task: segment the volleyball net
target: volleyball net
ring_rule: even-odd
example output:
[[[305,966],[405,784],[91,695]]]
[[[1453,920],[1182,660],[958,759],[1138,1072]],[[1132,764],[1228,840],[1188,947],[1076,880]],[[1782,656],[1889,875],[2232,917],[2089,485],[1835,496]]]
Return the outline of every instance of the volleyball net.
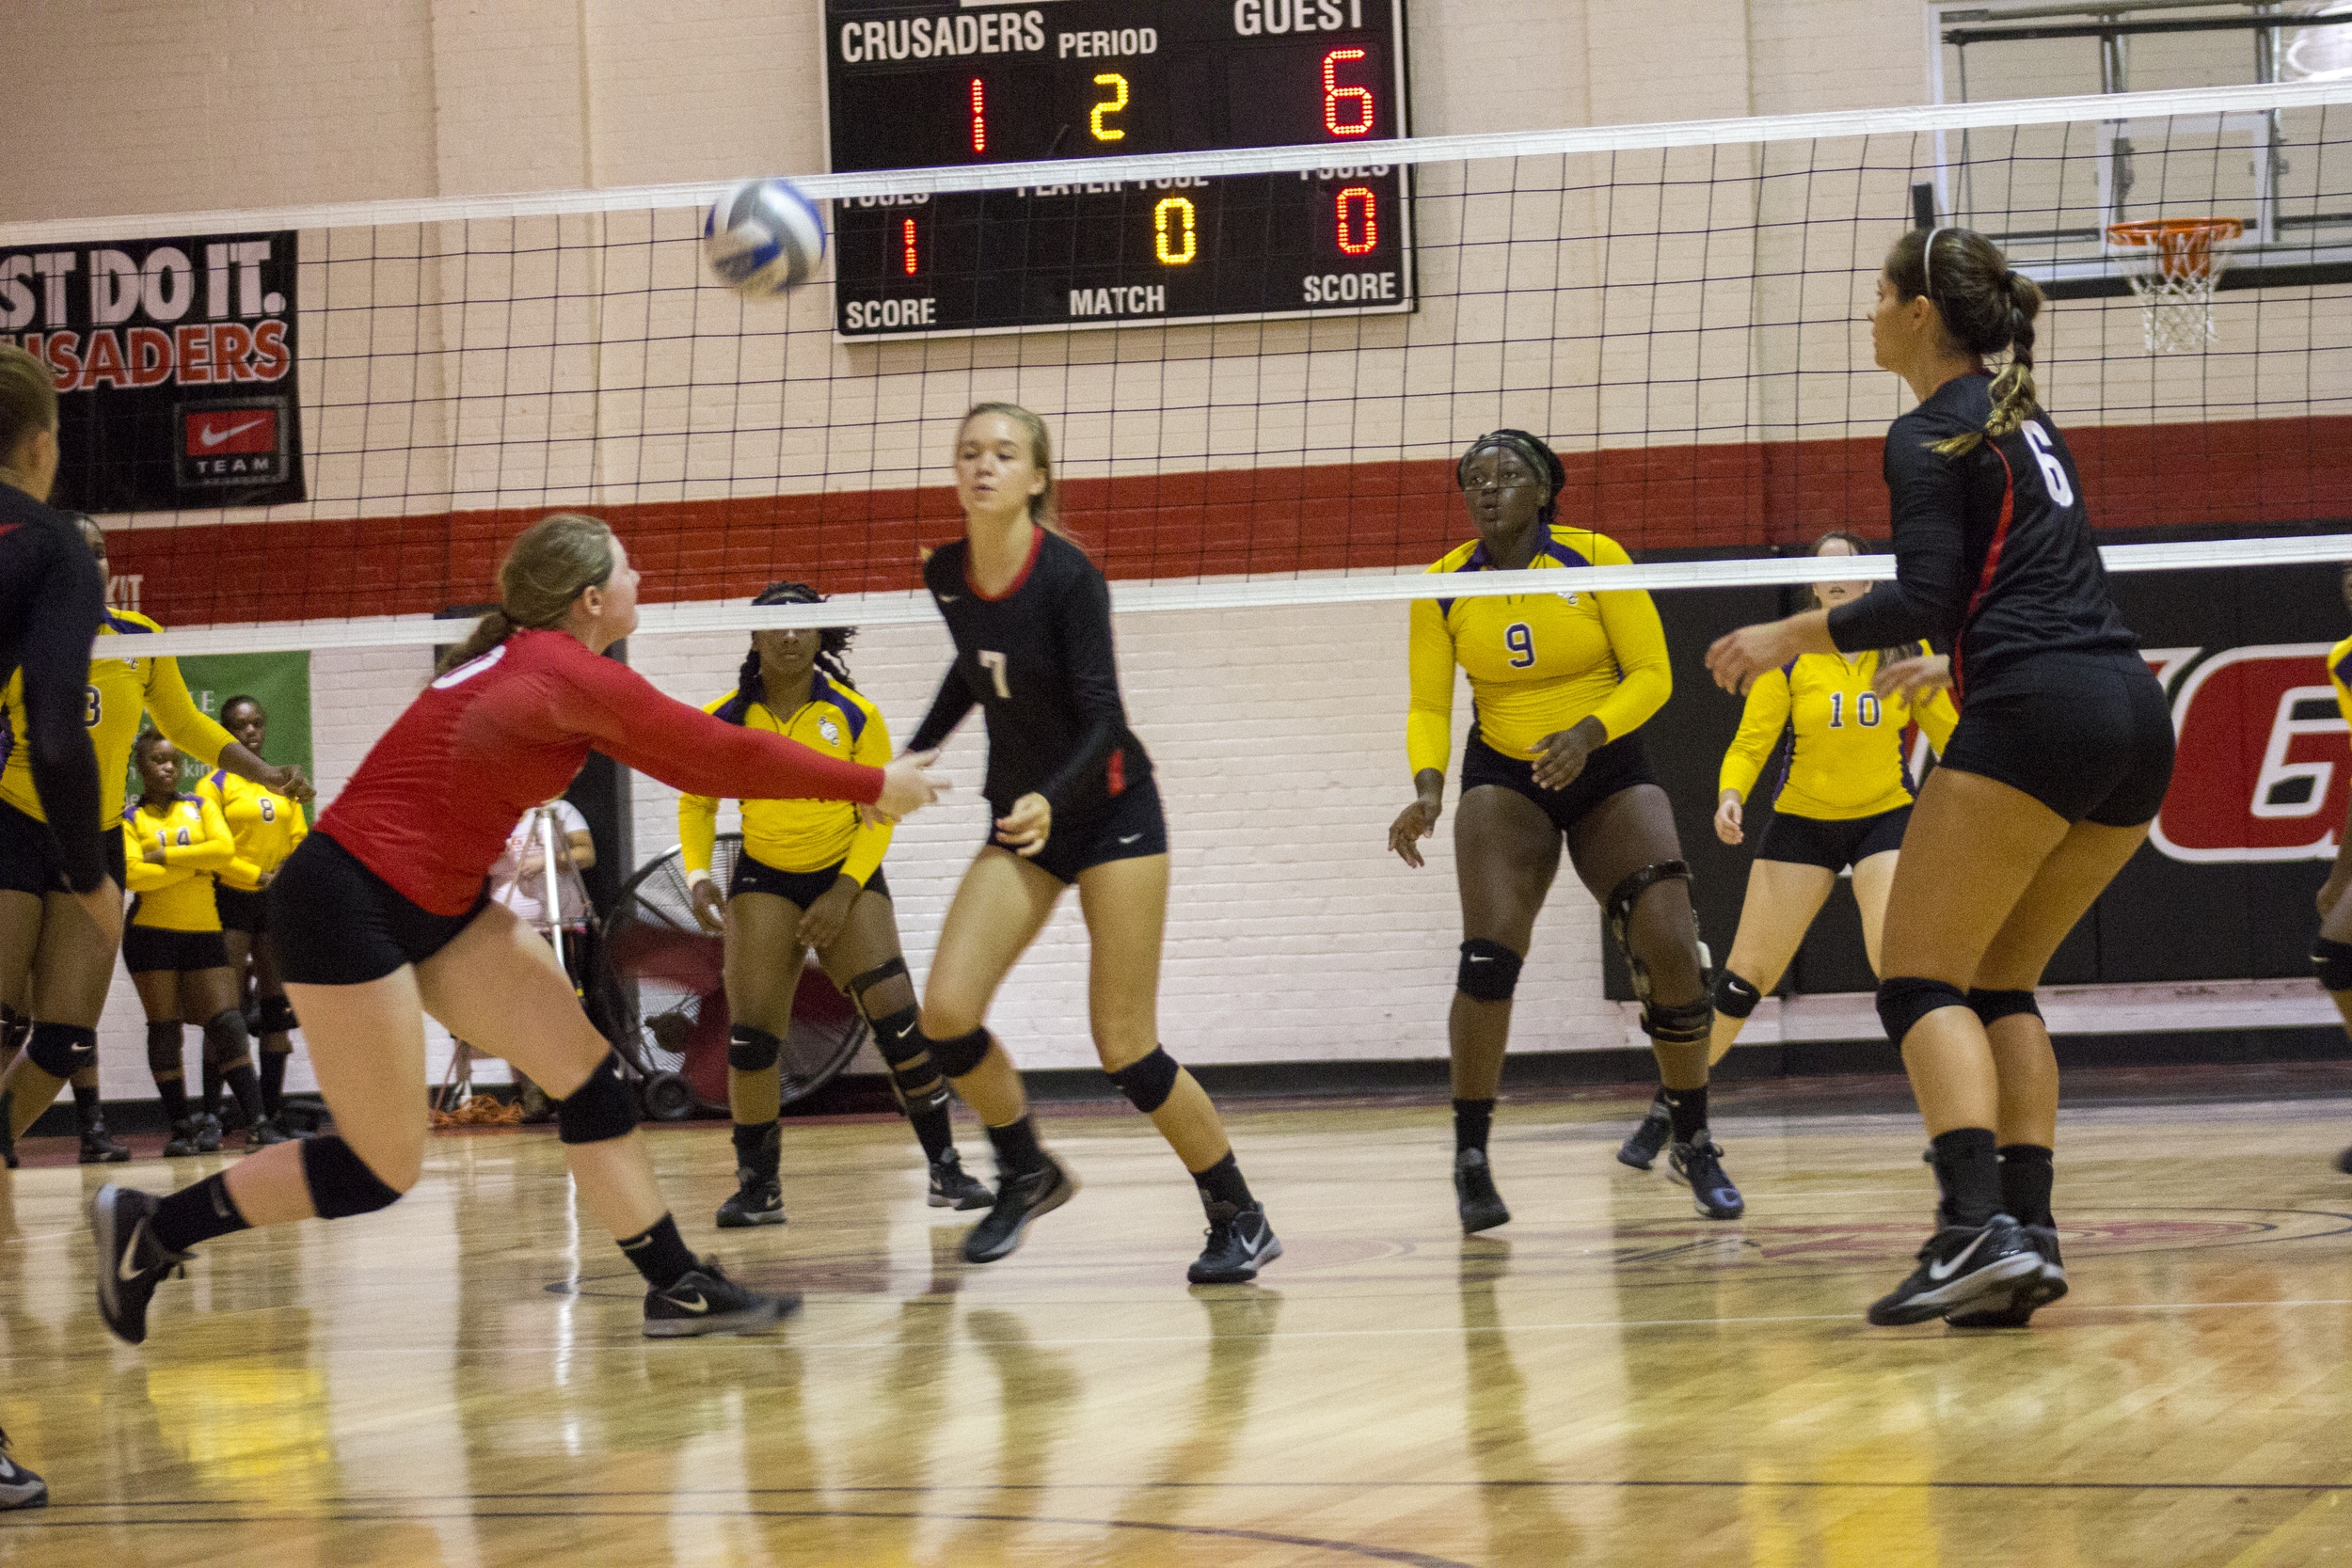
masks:
[[[1910,394],[1872,360],[1866,314],[1883,253],[1908,226],[1962,223],[1993,236],[2052,296],[2035,352],[2043,400],[2073,443],[2098,525],[2211,538],[2352,518],[2352,82],[1357,144],[1338,168],[1327,147],[1088,162],[1082,187],[1066,163],[804,178],[834,236],[820,277],[782,300],[745,302],[713,279],[700,251],[705,186],[11,225],[0,230],[0,329],[49,359],[72,405],[154,387],[169,450],[123,459],[103,419],[71,424],[59,502],[100,512],[141,604],[186,652],[429,641],[433,613],[486,599],[504,542],[548,510],[587,510],[614,523],[644,575],[647,633],[814,620],[742,603],[771,578],[811,580],[865,621],[917,618],[918,553],[961,529],[947,471],[956,421],[976,400],[1017,400],[1052,425],[1067,520],[1136,610],[1411,596],[1411,574],[1469,535],[1452,471],[1470,437],[1506,424],[1548,436],[1567,466],[1562,524],[1604,531],[1638,556],[1743,555],[1751,561],[1638,567],[1647,584],[1800,580],[1814,569],[1773,554],[1837,525],[1885,532],[1880,443]],[[940,330],[919,300],[977,291],[982,250],[993,280],[1067,295],[1065,322],[1018,330]],[[2172,266],[2129,228],[2215,219],[2209,278],[2143,300]],[[1332,231],[1288,244],[1250,202],[1272,181],[1303,185]],[[1170,287],[1093,287],[1150,254]],[[2265,559],[2328,559],[2330,544],[2271,543]],[[1218,268],[1215,308],[1189,283]]]

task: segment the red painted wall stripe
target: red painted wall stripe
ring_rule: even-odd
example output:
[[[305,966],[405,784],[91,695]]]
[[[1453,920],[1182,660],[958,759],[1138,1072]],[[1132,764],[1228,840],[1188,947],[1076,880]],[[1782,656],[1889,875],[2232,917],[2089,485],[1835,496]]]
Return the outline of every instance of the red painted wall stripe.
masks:
[[[1067,524],[1114,578],[1401,568],[1428,562],[1471,533],[1454,493],[1452,462],[1438,460],[1218,470],[1070,482],[1062,487]],[[418,613],[494,597],[493,572],[504,545],[546,507],[377,518],[196,526],[113,533],[113,570],[142,575],[141,607],[168,626]],[[1563,518],[1608,533],[1631,550],[1787,545],[1839,525],[1883,536],[1887,506],[1878,438],[1649,448],[1568,454]],[[918,583],[918,546],[953,538],[961,524],[950,489],[939,487],[602,507],[644,573],[648,602],[747,597],[770,580],[795,577],[834,593],[911,589]],[[2352,518],[2352,416],[2139,427],[2093,427],[2068,433],[2097,523],[2103,527],[2230,526]]]

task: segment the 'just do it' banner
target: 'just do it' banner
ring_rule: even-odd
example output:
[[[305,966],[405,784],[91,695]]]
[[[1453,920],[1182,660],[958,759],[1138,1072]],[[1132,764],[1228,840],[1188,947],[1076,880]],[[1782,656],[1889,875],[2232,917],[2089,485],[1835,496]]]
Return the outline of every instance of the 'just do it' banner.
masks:
[[[295,501],[305,499],[296,385],[296,233],[288,230],[67,246],[0,248],[0,340],[17,343],[48,365],[59,388],[62,461],[53,505],[94,513],[204,509]]]

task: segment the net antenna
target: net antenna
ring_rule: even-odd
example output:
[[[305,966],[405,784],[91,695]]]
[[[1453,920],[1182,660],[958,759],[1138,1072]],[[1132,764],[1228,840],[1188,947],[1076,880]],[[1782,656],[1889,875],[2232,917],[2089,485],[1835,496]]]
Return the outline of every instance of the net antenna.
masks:
[[[2182,354],[2203,351],[2217,338],[2211,309],[2213,293],[2227,265],[2227,247],[2243,235],[2246,226],[2241,218],[2215,216],[2139,220],[2109,224],[2105,230],[2109,250],[2121,259],[2126,279],[2142,305],[2145,345],[2149,354]]]

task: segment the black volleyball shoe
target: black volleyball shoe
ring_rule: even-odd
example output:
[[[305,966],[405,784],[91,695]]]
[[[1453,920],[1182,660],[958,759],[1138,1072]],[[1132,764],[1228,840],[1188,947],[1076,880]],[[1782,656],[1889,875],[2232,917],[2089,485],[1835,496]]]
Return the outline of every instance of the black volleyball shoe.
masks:
[[[1870,1305],[1866,1320],[1875,1326],[1896,1326],[1920,1323],[1956,1311],[1965,1312],[1991,1300],[2006,1301],[2008,1288],[2039,1275],[2043,1262],[2022,1228],[2010,1216],[1996,1213],[1982,1227],[1944,1226],[1918,1250],[1916,1269],[1892,1292]]]
[[[43,1507],[49,1500],[48,1486],[41,1477],[13,1461],[8,1454],[8,1439],[4,1430],[0,1430],[0,1512]]]
[[[1658,1155],[1672,1140],[1671,1117],[1661,1100],[1653,1100],[1641,1123],[1620,1145],[1616,1156],[1620,1163],[1636,1169],[1649,1170]]]
[[[761,1177],[748,1170],[739,1170],[739,1190],[722,1204],[717,1212],[715,1223],[719,1228],[740,1228],[763,1226],[782,1226],[787,1222],[781,1201],[780,1180],[774,1177]]]
[[[991,1189],[964,1170],[956,1150],[950,1148],[937,1160],[930,1163],[927,1199],[928,1207],[970,1211],[990,1207],[994,1199]]]
[[[790,1291],[772,1295],[752,1291],[729,1279],[715,1258],[704,1258],[697,1267],[665,1289],[649,1290],[644,1299],[643,1334],[648,1338],[670,1338],[725,1334],[762,1333],[800,1308],[801,1295]]]
[[[1188,1282],[1195,1284],[1238,1284],[1253,1281],[1262,1266],[1282,1256],[1282,1245],[1270,1227],[1262,1205],[1254,1202],[1247,1208],[1204,1198],[1204,1210],[1209,1222],[1204,1251],[1188,1268]]]
[[[127,1163],[133,1153],[127,1146],[113,1138],[103,1120],[93,1121],[80,1131],[78,1163],[85,1164]]]
[[[160,1205],[152,1194],[108,1184],[102,1186],[90,1201],[89,1212],[95,1248],[98,1305],[108,1327],[117,1337],[133,1345],[143,1343],[147,1334],[146,1314],[152,1295],[162,1281],[175,1271],[183,1272],[190,1255],[167,1249],[152,1234],[152,1216]]]
[[[1484,1149],[1473,1148],[1457,1151],[1453,1178],[1457,1196],[1457,1211],[1464,1234],[1473,1234],[1509,1223],[1511,1216],[1496,1187],[1487,1155]]]
[[[2026,1240],[2042,1261],[2039,1271],[2010,1287],[2005,1298],[1989,1298],[1963,1311],[1946,1314],[1947,1323],[1962,1329],[2020,1327],[2026,1325],[2035,1311],[2065,1296],[2069,1290],[2055,1229],[2041,1226],[2022,1226]]]
[[[1049,1153],[1041,1169],[1023,1175],[1002,1177],[990,1212],[966,1235],[961,1251],[966,1262],[982,1263],[1000,1259],[1018,1248],[1029,1222],[1067,1203],[1078,1189],[1078,1182]]]
[[[1669,1169],[1674,1178],[1691,1188],[1694,1211],[1702,1217],[1719,1220],[1738,1219],[1744,1213],[1744,1199],[1722,1166],[1722,1150],[1704,1128],[1691,1141],[1674,1143],[1669,1158]]]

